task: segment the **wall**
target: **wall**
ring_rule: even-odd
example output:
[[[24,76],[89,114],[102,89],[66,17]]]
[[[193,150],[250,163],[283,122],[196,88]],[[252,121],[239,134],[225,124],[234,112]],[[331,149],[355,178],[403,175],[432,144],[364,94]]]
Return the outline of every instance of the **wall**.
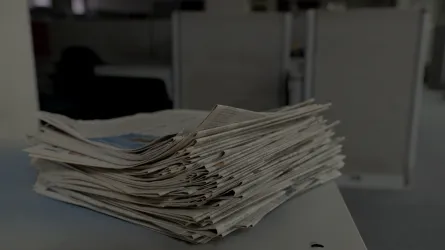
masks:
[[[37,122],[33,114],[37,109],[36,89],[34,75],[34,67],[33,63],[27,1],[7,0],[2,0],[0,3],[0,65],[0,144],[5,144],[9,145],[10,141],[16,142],[23,141],[25,133],[33,133],[37,128]]]

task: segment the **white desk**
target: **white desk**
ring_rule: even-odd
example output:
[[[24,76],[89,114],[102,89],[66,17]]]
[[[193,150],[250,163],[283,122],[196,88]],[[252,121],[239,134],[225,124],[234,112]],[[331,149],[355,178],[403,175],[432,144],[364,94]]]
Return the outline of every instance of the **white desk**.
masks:
[[[138,78],[151,78],[158,79],[162,80],[165,84],[170,98],[173,98],[172,73],[171,67],[167,65],[103,65],[95,67],[95,74],[99,76],[129,77]]]
[[[148,249],[152,250],[173,249],[219,249],[242,250],[249,249],[280,250],[284,249],[295,250],[317,249],[338,250],[362,250],[366,249],[350,215],[334,182],[289,201],[271,213],[254,228],[237,232],[224,238],[205,245],[190,245],[159,234],[141,226],[134,225],[102,214],[40,196],[32,191],[32,186],[35,179],[35,171],[29,164],[29,159],[18,150],[7,149],[0,149],[0,249],[16,250],[49,250],[70,249],[83,250],[117,250]],[[312,243],[322,244],[325,248],[311,248]]]

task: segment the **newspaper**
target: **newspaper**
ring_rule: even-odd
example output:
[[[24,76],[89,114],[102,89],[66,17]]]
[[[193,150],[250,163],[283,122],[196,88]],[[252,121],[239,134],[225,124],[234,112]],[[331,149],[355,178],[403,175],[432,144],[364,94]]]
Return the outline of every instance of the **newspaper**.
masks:
[[[35,144],[27,149],[39,173],[35,187],[36,192],[58,200],[71,203],[142,225],[172,237],[193,243],[205,243],[217,237],[223,237],[238,229],[252,227],[271,211],[292,197],[305,192],[339,176],[344,158],[341,153],[343,139],[335,137],[334,127],[339,123],[328,123],[320,114],[331,106],[315,104],[313,99],[303,103],[267,112],[256,112],[220,105],[209,112],[186,110],[170,110],[103,121],[76,121],[63,116],[43,112],[38,115],[43,124],[39,132],[29,138]]]

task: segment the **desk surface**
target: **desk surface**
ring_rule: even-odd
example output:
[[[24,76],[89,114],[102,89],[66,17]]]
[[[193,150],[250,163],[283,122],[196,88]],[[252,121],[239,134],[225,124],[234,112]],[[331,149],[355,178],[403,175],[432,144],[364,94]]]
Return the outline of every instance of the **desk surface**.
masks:
[[[290,249],[294,250],[315,249],[344,250],[348,249],[361,250],[366,249],[340,194],[335,184],[331,183],[300,196],[292,199],[271,213],[255,227],[251,229],[238,231],[233,234],[205,245],[190,245],[159,234],[141,226],[136,225],[82,208],[60,202],[38,195],[32,191],[32,186],[35,179],[35,170],[30,166],[29,161],[25,154],[16,150],[0,148],[0,218],[0,249],[40,250],[79,249],[103,250],[160,249],[263,249],[272,250]],[[323,244],[325,248],[310,248],[313,243]]]

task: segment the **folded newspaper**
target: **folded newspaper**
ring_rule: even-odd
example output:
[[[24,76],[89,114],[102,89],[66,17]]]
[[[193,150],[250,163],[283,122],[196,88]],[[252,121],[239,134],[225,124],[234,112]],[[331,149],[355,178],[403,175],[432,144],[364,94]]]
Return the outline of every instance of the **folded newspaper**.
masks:
[[[60,115],[41,112],[38,116],[42,123],[39,133],[32,137],[33,146],[27,150],[39,172],[34,191],[46,196],[101,212],[118,218],[142,225],[172,237],[194,243],[205,243],[217,237],[225,236],[238,229],[253,227],[267,214],[290,198],[316,187],[340,175],[339,169],[344,165],[341,153],[341,139],[334,136],[333,128],[337,123],[329,123],[319,114],[328,109],[330,105],[315,104],[311,100],[297,105],[288,106],[272,112],[255,112],[226,106],[218,105],[210,112],[185,110],[170,110],[109,120],[76,121]]]

